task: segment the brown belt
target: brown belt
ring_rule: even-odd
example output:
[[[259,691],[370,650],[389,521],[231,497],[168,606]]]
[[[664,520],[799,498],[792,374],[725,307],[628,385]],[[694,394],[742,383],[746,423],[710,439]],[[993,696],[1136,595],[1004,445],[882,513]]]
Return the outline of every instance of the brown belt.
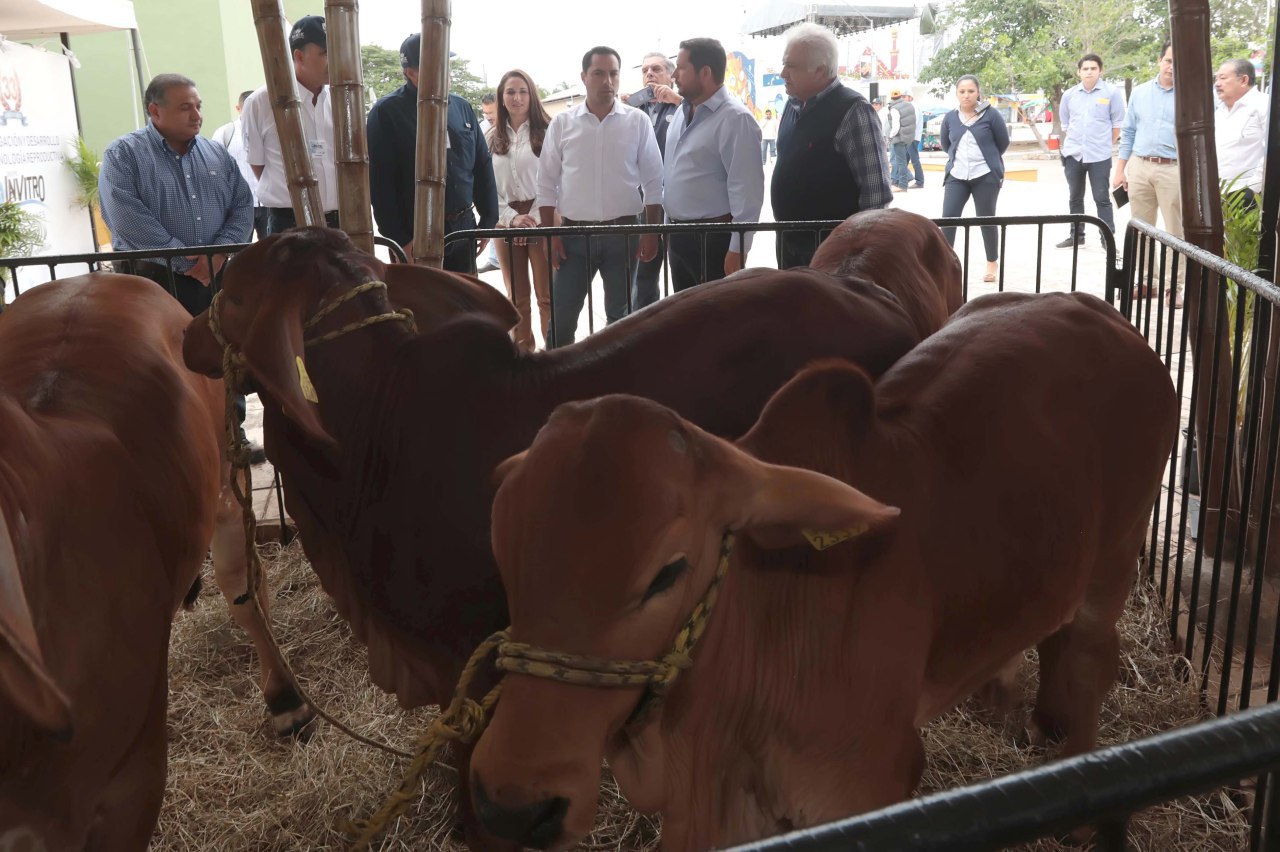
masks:
[[[1164,165],[1177,163],[1177,158],[1168,158],[1156,156],[1151,156],[1139,155],[1140,159],[1156,164]]]
[[[678,224],[722,223],[733,222],[732,214],[724,214],[719,216],[705,218],[701,219],[688,220],[670,219],[671,223]]]
[[[616,217],[615,219],[595,221],[581,220],[577,220],[566,217],[562,217],[563,224],[567,226],[619,225],[624,225],[637,224],[638,220],[638,214],[633,214]]]
[[[534,204],[534,198],[527,200],[516,200],[508,201],[508,206],[518,214],[523,215],[529,214]]]

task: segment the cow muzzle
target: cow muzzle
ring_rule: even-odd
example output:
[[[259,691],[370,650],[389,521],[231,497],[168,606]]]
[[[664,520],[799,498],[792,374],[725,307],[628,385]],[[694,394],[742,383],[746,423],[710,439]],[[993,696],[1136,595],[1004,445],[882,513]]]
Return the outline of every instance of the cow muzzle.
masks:
[[[563,837],[565,817],[569,809],[570,800],[561,796],[550,797],[521,806],[510,806],[498,803],[492,800],[478,777],[472,775],[472,795],[477,815],[487,831],[503,839],[536,849],[551,849]]]

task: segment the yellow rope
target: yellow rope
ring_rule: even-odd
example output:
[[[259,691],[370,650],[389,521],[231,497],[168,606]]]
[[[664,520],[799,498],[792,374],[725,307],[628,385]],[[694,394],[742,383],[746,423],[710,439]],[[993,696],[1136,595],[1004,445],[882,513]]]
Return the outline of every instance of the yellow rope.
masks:
[[[390,823],[404,812],[418,796],[422,777],[438,758],[445,745],[450,742],[471,743],[483,732],[490,712],[501,692],[501,684],[494,686],[479,703],[466,695],[481,663],[508,638],[508,631],[501,631],[491,636],[479,645],[464,668],[450,705],[435,719],[418,741],[414,757],[402,781],[377,811],[368,818],[341,821],[336,828],[354,840],[352,850],[366,850],[371,841],[383,832]]]
[[[717,568],[706,592],[675,639],[672,650],[661,660],[639,661],[618,661],[551,651],[509,640],[509,629],[491,635],[479,645],[464,668],[451,703],[419,739],[415,756],[400,785],[388,796],[381,807],[369,818],[341,821],[336,828],[354,840],[353,850],[363,850],[419,796],[420,780],[448,742],[470,743],[477,739],[486,727],[489,713],[500,695],[501,682],[479,702],[465,697],[477,670],[490,653],[497,650],[496,667],[503,671],[551,679],[569,684],[605,687],[646,686],[650,687],[628,724],[636,725],[657,705],[680,671],[692,666],[691,653],[704,632],[727,570],[734,540],[731,532],[723,536]]]

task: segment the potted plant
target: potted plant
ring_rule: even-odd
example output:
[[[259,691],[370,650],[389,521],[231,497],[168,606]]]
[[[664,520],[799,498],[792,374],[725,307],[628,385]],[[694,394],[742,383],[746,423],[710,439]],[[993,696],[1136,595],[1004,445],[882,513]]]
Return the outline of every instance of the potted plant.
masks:
[[[44,243],[45,231],[42,221],[39,217],[25,209],[14,200],[10,199],[0,203],[0,258],[28,256]],[[5,306],[5,287],[8,282],[0,277],[0,310]]]
[[[100,247],[111,244],[110,232],[101,216],[98,201],[98,181],[100,162],[96,153],[90,149],[82,136],[75,139],[75,149],[72,154],[64,155],[63,161],[72,174],[77,186],[77,202],[90,211],[94,231],[95,245]]]

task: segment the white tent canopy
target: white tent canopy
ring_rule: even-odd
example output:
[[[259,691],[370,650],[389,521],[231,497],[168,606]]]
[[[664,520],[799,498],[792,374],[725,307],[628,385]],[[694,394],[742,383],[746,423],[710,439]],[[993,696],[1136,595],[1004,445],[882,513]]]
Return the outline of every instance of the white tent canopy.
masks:
[[[3,0],[0,4],[0,35],[13,40],[29,39],[35,36],[60,33],[79,34],[112,30],[136,29],[137,25],[132,2],[128,0]]]

